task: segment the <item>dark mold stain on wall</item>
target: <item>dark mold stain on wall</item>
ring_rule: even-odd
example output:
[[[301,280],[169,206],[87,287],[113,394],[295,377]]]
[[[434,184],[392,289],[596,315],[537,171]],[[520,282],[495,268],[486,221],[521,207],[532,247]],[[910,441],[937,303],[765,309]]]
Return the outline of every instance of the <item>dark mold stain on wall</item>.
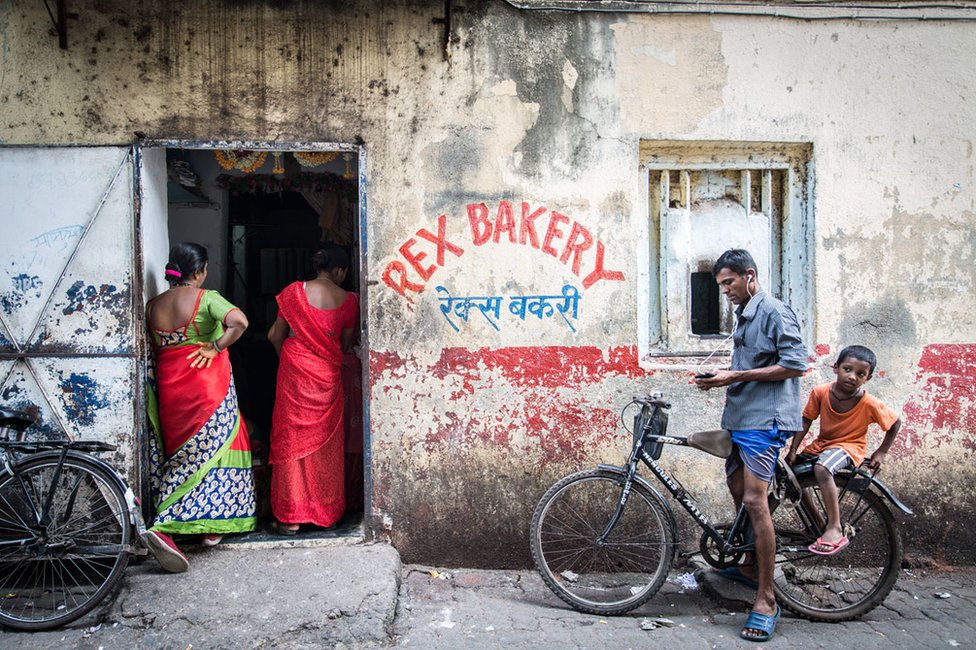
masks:
[[[912,347],[917,344],[916,326],[907,305],[899,298],[893,297],[870,303],[857,303],[847,306],[839,328],[840,341],[845,345],[864,345],[877,351],[888,350],[895,346],[905,346]]]
[[[478,29],[482,39],[492,39],[495,59],[489,67],[502,78],[508,77],[516,81],[519,100],[539,104],[539,117],[518,148],[523,154],[521,172],[531,178],[543,175],[555,165],[567,174],[592,167],[593,141],[602,137],[598,127],[599,122],[614,123],[618,107],[615,98],[604,93],[592,83],[612,76],[614,54],[613,35],[608,22],[590,15],[556,21],[544,12],[523,12],[514,20],[497,12],[487,12],[471,22],[476,24],[483,20]],[[600,114],[588,115],[568,111],[563,102],[564,81],[563,72],[566,62],[573,66],[578,77],[572,92],[574,106],[596,102]]]

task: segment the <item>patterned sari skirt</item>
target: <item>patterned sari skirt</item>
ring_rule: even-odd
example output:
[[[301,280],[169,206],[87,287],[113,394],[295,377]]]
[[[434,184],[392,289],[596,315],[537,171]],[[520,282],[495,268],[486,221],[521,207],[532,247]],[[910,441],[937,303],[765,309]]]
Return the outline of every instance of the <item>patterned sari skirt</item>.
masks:
[[[208,368],[189,368],[188,345],[156,349],[155,379],[150,371],[148,404],[154,435],[150,437],[151,490],[157,513],[152,530],[172,534],[224,534],[252,531],[256,524],[256,507],[249,438],[238,406],[228,354],[223,350]]]

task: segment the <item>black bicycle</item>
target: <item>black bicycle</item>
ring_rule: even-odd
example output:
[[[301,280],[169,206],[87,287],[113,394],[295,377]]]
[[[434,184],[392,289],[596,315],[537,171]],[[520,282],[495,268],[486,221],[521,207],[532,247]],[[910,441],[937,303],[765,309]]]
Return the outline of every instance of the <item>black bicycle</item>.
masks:
[[[132,555],[145,555],[147,551],[140,541],[146,532],[137,499],[123,478],[110,465],[89,454],[114,450],[112,444],[90,441],[24,441],[24,432],[35,420],[26,412],[0,408],[0,591],[0,624],[11,628],[32,631],[52,629],[66,624],[91,611],[118,583]]]
[[[634,419],[634,443],[626,466],[602,465],[561,478],[545,492],[534,512],[529,535],[534,562],[547,586],[561,599],[581,612],[611,616],[635,609],[653,597],[665,581],[678,547],[676,520],[668,501],[637,470],[642,462],[703,529],[698,550],[708,564],[720,570],[741,564],[745,555],[753,550],[745,507],[740,507],[731,525],[713,525],[694,497],[658,463],[665,444],[686,446],[727,458],[733,448],[727,431],[696,432],[686,437],[667,436],[669,404],[658,394],[632,400],[641,409]],[[858,618],[884,601],[897,580],[902,558],[902,541],[888,503],[912,514],[877,478],[860,468],[836,474],[843,525],[850,544],[832,557],[815,554],[808,547],[822,534],[827,518],[810,460],[791,468],[779,460],[768,497],[778,543],[773,584],[779,603],[797,615],[816,621],[840,621]]]

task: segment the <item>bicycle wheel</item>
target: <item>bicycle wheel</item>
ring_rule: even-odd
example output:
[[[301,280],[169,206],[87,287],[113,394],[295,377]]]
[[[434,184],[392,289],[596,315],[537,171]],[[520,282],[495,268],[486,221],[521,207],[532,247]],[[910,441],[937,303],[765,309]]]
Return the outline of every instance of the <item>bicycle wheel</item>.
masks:
[[[57,478],[58,457],[28,459],[17,467],[17,476],[5,475],[0,480],[0,623],[12,628],[32,631],[50,629],[69,623],[90,611],[116,586],[128,562],[131,531],[129,514],[124,496],[110,476],[102,469],[82,456],[68,455]],[[48,515],[44,521],[39,520],[50,499]]]
[[[774,510],[773,517],[777,538],[777,549],[774,589],[782,605],[797,615],[816,621],[838,622],[858,618],[881,604],[896,582],[902,558],[902,542],[890,510],[881,496],[869,490],[859,493],[851,490],[844,493],[840,503],[841,521],[850,544],[834,556],[815,555],[808,548],[822,532],[826,519],[822,496],[815,480],[810,477],[800,483],[810,498],[791,509],[781,505]],[[834,480],[842,493],[847,478],[838,476]]]
[[[567,476],[556,483],[544,494],[533,515],[530,533],[530,543],[535,564],[547,586],[560,598],[574,608],[585,613],[608,615],[620,614],[639,607],[658,591],[666,578],[675,552],[675,542],[670,513],[661,497],[634,482],[625,510],[605,542],[598,541],[618,505],[625,477],[621,474],[606,470],[594,469]]]

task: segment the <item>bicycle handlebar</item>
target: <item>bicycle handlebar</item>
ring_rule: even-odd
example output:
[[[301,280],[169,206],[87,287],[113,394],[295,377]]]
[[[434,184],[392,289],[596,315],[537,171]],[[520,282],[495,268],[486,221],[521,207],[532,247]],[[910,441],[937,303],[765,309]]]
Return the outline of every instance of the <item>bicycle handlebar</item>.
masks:
[[[655,406],[666,409],[671,409],[671,403],[664,400],[662,392],[654,392],[644,397],[634,396],[633,401],[642,405]]]

